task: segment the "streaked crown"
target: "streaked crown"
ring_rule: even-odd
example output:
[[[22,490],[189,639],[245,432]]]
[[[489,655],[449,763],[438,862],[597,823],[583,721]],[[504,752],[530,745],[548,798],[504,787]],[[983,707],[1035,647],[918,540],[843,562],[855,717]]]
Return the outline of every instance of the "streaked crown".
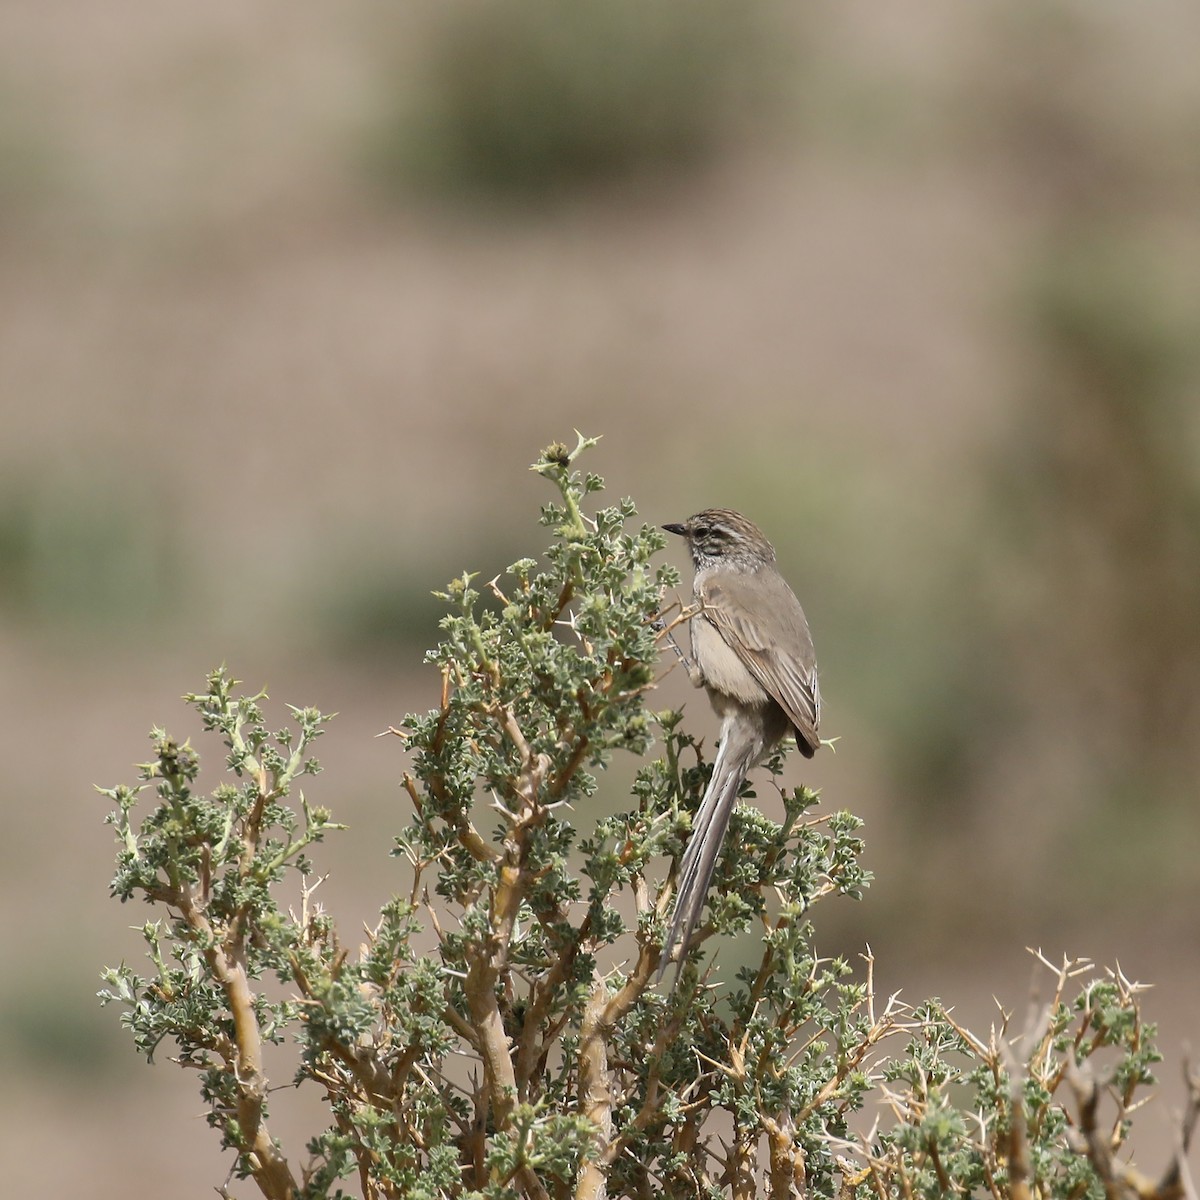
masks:
[[[756,525],[738,512],[726,509],[708,509],[689,517],[685,522],[664,524],[663,529],[686,538],[697,571],[724,562],[753,566],[775,562],[775,552],[770,542]]]

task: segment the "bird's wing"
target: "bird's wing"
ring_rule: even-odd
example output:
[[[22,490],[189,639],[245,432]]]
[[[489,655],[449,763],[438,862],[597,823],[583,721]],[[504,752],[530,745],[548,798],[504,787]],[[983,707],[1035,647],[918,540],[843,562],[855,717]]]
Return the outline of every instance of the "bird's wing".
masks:
[[[762,687],[779,704],[795,728],[802,752],[809,756],[819,747],[820,697],[813,646],[809,629],[799,602],[782,576],[773,573],[750,576],[728,573],[703,579],[696,591],[702,605],[702,618],[709,621]],[[763,618],[748,616],[747,611],[765,613]]]

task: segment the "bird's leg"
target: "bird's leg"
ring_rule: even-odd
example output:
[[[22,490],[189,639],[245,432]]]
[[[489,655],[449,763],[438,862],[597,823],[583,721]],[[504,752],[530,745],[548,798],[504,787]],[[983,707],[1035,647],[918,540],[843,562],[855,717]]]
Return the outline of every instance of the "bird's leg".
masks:
[[[684,652],[677,642],[672,632],[668,630],[666,634],[667,639],[687,673],[689,680],[694,687],[703,687],[705,680],[701,670]]]
[[[694,687],[702,687],[705,683],[703,672],[685,653],[676,640],[673,633],[675,626],[692,618],[698,610],[697,605],[681,609],[680,613],[667,625],[662,615],[652,623],[654,629],[665,636],[688,675],[689,680]]]

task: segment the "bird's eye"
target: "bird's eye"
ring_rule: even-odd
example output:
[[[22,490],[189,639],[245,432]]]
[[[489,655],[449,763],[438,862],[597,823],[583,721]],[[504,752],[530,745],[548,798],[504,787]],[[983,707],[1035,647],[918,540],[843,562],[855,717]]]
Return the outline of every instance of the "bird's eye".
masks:
[[[693,533],[694,538],[707,539],[712,533],[711,527],[704,525],[699,525],[694,528]]]

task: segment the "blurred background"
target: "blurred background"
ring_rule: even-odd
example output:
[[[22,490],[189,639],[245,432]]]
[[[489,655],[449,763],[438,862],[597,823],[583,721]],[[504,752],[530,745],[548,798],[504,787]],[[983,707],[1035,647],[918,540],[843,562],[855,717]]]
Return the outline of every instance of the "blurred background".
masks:
[[[1197,1037],[1200,653],[1200,8],[1181,0],[1141,3],[918,0],[900,7],[855,0],[818,8],[756,0],[514,0],[510,3],[138,4],[13,4],[0,7],[0,653],[5,756],[0,1051],[6,1179],[67,1194],[208,1196],[225,1171],[191,1077],[136,1060],[116,1016],[94,1002],[101,966],[140,957],[142,910],[106,900],[113,850],[94,785],[131,781],[152,724],[195,733],[179,698],[223,660],[251,687],[268,686],[278,723],[286,701],[341,713],[319,748],[326,770],[305,792],[351,826],[316,857],[347,943],[405,877],[386,849],[405,816],[400,743],[373,734],[437,700],[437,678],[420,664],[441,610],[429,593],[464,568],[490,575],[545,543],[535,517],[548,488],[525,469],[543,445],[579,429],[605,438],[585,463],[657,524],[714,504],[744,509],[767,530],[813,624],[836,752],[788,771],[866,818],[867,862],[878,878],[863,902],[822,905],[818,944],[849,955],[870,942],[880,989],[954,1000],[964,1021],[987,1029],[997,995],[1022,1021],[1034,968],[1026,947],[1094,957],[1158,985],[1145,1003],[1171,1064],[1139,1134],[1153,1172],[1170,1144],[1182,1042]],[[676,672],[662,695],[710,735],[715,719]]]

